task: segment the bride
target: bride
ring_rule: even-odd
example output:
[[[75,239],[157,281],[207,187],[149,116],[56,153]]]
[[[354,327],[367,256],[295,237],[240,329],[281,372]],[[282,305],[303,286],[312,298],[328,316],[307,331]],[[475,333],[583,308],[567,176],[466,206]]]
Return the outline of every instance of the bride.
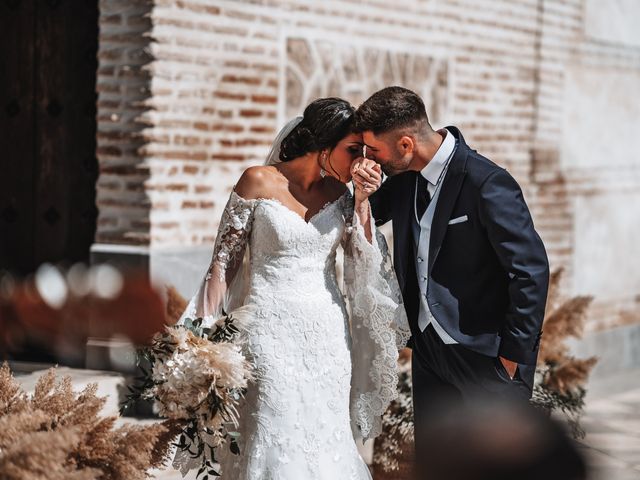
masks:
[[[325,98],[314,101],[279,133],[265,165],[246,169],[231,194],[223,214],[210,266],[201,286],[180,319],[202,317],[210,325],[221,313],[241,306],[251,314],[242,316],[243,347],[256,375],[240,408],[240,455],[221,450],[218,460],[223,478],[236,480],[371,479],[368,469],[357,451],[355,440],[374,437],[380,432],[381,416],[396,393],[396,369],[397,349],[403,347],[409,336],[409,329],[383,236],[375,231],[367,197],[378,188],[381,178],[378,167],[361,157],[363,139],[350,131],[355,108],[340,98]],[[340,245],[344,251],[344,292],[339,289],[336,273],[336,252]],[[353,197],[347,188],[352,169],[360,169],[370,182],[356,185]],[[184,473],[194,466],[188,457],[179,451],[173,464]]]

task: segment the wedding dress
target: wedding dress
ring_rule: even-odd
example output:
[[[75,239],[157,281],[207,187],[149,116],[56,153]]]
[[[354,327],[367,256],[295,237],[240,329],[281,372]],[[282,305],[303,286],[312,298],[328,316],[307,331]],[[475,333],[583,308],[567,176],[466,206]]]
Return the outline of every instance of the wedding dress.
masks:
[[[232,455],[225,451],[220,458],[222,478],[255,480],[262,479],[369,479],[370,475],[356,448],[355,439],[374,437],[380,432],[380,417],[396,393],[396,369],[397,349],[405,345],[409,335],[409,329],[383,236],[374,230],[371,245],[353,211],[353,200],[349,191],[324,207],[308,221],[274,199],[245,200],[232,191],[223,215],[211,265],[199,292],[191,301],[182,318],[204,317],[206,323],[212,323],[223,307],[250,306],[250,314],[242,317],[242,346],[254,369],[255,376],[240,410],[240,455]],[[336,252],[341,244],[344,251],[344,293],[339,289],[336,274]],[[246,273],[242,273],[242,260],[248,245],[249,259]],[[185,459],[176,458],[178,466],[186,467]]]
[[[358,453],[355,441],[373,437],[380,432],[381,415],[396,396],[397,377],[396,370],[397,350],[405,345],[409,335],[409,328],[383,236],[372,226],[373,242],[368,242],[363,228],[354,216],[352,195],[347,191],[340,198],[328,204],[307,221],[275,199],[245,200],[233,191],[223,214],[210,268],[198,292],[191,301],[181,319],[203,317],[205,323],[211,324],[224,307],[227,311],[241,305],[252,313],[242,316],[242,345],[256,375],[240,408],[240,455],[232,455],[225,446],[219,453],[221,478],[232,480],[371,479],[370,472]],[[336,253],[340,245],[344,251],[344,292],[339,288],[336,272]],[[193,467],[186,456],[178,453],[173,464],[184,472]],[[242,262],[246,251],[249,260]]]

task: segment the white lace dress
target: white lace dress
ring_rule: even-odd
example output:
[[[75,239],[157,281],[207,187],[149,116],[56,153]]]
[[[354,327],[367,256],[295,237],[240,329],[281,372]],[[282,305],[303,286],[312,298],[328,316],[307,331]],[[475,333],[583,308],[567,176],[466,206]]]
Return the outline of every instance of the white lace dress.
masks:
[[[379,433],[381,415],[396,394],[396,371],[397,349],[407,343],[409,328],[382,235],[374,231],[373,245],[366,240],[363,228],[353,218],[353,198],[349,192],[327,205],[307,222],[275,199],[245,200],[233,192],[224,211],[211,265],[204,282],[181,318],[200,316],[209,324],[222,310],[244,305],[252,314],[242,316],[243,347],[255,370],[255,376],[240,410],[240,455],[231,455],[225,447],[219,459],[222,478],[231,480],[370,479],[369,471],[356,449],[355,439],[374,437]],[[345,251],[344,295],[336,280],[336,251],[341,244]],[[173,464],[184,471],[194,466],[178,454]],[[247,244],[249,261],[242,266]]]

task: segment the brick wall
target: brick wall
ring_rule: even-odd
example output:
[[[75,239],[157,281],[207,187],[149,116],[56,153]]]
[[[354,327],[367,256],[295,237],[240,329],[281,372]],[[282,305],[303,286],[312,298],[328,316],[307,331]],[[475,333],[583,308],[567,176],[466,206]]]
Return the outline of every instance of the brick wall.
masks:
[[[146,1],[102,0],[100,4],[100,26],[99,63],[97,79],[98,102],[97,125],[97,152],[100,168],[100,174],[97,184],[97,204],[99,212],[96,242],[145,245],[149,242],[149,216],[152,209],[145,188],[145,183],[150,175],[150,170],[139,150],[146,143],[141,134],[147,126],[140,117],[146,109],[145,103],[150,97],[151,76],[147,68],[152,58],[150,48],[151,39],[148,35],[151,30],[150,13],[152,4]]]
[[[635,165],[623,162],[610,172],[610,180],[599,183],[593,169],[580,168],[580,158],[567,163],[567,88],[565,74],[568,65],[588,66],[598,71],[640,72],[640,48],[624,38],[617,43],[601,38],[604,27],[592,21],[600,0],[520,0],[380,1],[261,1],[161,0],[128,2],[102,0],[101,5],[101,34],[99,75],[98,152],[102,172],[98,184],[99,225],[97,243],[145,244],[153,248],[211,244],[229,190],[246,165],[261,163],[280,124],[315,96],[341,95],[357,104],[381,86],[399,82],[422,93],[437,125],[458,124],[470,145],[510,170],[522,184],[554,266],[567,268],[567,293],[587,293],[600,287],[592,285],[579,289],[583,258],[576,258],[576,198],[593,196],[594,189],[607,192],[626,188],[633,192],[640,184]],[[600,298],[592,329],[638,319],[632,313],[637,307],[640,283],[631,278],[621,295],[606,295]]]

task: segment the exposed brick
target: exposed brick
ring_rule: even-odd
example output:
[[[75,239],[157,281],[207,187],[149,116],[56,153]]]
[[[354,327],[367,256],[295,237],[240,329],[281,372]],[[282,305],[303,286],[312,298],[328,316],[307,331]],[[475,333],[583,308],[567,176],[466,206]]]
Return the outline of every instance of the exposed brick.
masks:
[[[275,104],[277,103],[277,98],[276,96],[266,95],[251,95],[251,100],[256,103],[260,103]]]
[[[110,174],[126,176],[129,175],[147,175],[149,172],[149,167],[142,165],[112,165],[100,164],[100,172],[103,174]]]
[[[449,102],[443,121],[460,126],[469,144],[513,173],[523,188],[554,267],[573,268],[575,190],[586,196],[616,191],[617,186],[592,185],[593,176],[581,179],[571,177],[563,170],[562,145],[563,115],[561,102],[565,87],[565,66],[572,61],[614,71],[638,70],[640,56],[637,49],[591,41],[585,34],[584,2],[547,2],[540,18],[537,3],[484,0],[455,2],[443,9],[439,3],[400,0],[392,5],[378,2],[365,9],[360,1],[345,0],[339,9],[320,1],[289,0],[284,8],[276,2],[262,2],[258,9],[250,2],[226,2],[224,8],[200,1],[178,0],[121,1],[101,0],[98,82],[97,153],[102,177],[97,184],[100,211],[96,240],[125,244],[184,245],[213,242],[215,227],[232,186],[246,165],[261,163],[282,120],[300,111],[307,99],[290,111],[286,95],[295,96],[294,87],[278,75],[296,53],[281,50],[281,33],[290,30],[304,38],[321,39],[330,57],[339,58],[349,86],[344,94],[356,105],[380,84],[412,82],[404,75],[386,77],[380,82],[363,83],[347,48],[343,50],[345,32],[353,36],[355,50],[375,31],[377,43],[369,46],[376,56],[385,54],[385,41],[394,46],[390,50],[446,59],[448,67],[444,76],[453,78],[445,91]],[[599,326],[624,321],[632,306],[601,302]],[[333,94],[343,86],[314,90],[303,86],[312,95]],[[435,100],[428,90],[423,92],[429,110]],[[314,58],[302,51],[297,65],[304,70],[304,59]],[[427,76],[435,65],[425,63],[420,76]],[[636,184],[618,188],[622,192],[640,188]],[[115,198],[120,193],[141,199]],[[285,118],[277,117],[284,103]],[[161,212],[159,221],[150,212]],[[374,76],[379,66],[369,69]],[[398,54],[393,61],[405,61]],[[333,66],[322,66],[329,73]]]
[[[101,23],[107,25],[118,25],[122,23],[122,17],[119,13],[114,15],[103,15],[100,20]]]
[[[174,230],[179,228],[181,225],[177,222],[158,222],[153,226],[160,229],[169,230]]]
[[[239,124],[216,124],[211,126],[210,130],[213,131],[220,131],[238,133],[243,131],[244,130],[244,126]]]
[[[261,84],[261,79],[258,77],[254,77],[240,76],[231,74],[227,74],[222,77],[222,82],[234,83],[238,83],[247,85],[251,85],[255,86]]]
[[[212,191],[213,189],[212,187],[204,185],[196,185],[195,188],[195,192],[198,193],[208,193]]]
[[[199,172],[199,168],[195,166],[189,165],[184,165],[182,168],[182,172],[186,174],[195,174]]]
[[[222,99],[237,100],[241,101],[246,99],[247,95],[243,93],[239,93],[223,91],[217,91],[215,92],[214,93],[214,97]]]
[[[251,132],[262,133],[273,133],[273,127],[267,126],[251,126],[250,129]]]
[[[240,116],[250,118],[263,116],[263,112],[259,110],[251,109],[245,109],[240,111]]]
[[[188,185],[184,184],[168,184],[164,186],[165,189],[169,191],[187,191],[188,189]]]
[[[124,47],[117,47],[119,48],[106,49],[102,49],[99,51],[98,58],[101,60],[111,60],[109,61],[118,60],[123,58],[124,52]]]
[[[240,161],[245,160],[245,156],[243,155],[229,154],[223,154],[219,153],[221,154],[214,154],[209,157],[213,160],[219,160],[226,161],[230,160],[235,161]]]
[[[101,146],[97,148],[96,153],[100,156],[119,156],[122,154],[122,150],[118,147],[117,146],[109,145],[110,146],[104,145],[106,146]]]

